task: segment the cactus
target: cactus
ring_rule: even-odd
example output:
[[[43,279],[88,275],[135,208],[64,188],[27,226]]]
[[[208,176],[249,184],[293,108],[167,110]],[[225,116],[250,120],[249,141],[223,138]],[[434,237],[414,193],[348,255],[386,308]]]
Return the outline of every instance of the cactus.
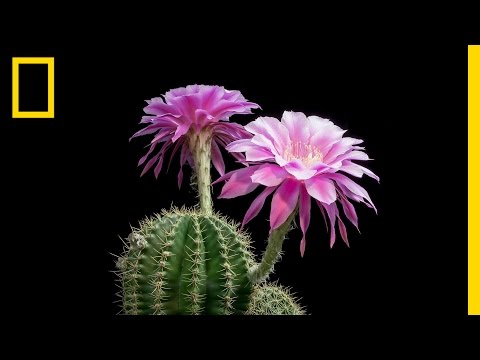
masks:
[[[305,315],[305,310],[297,303],[297,299],[293,297],[288,288],[283,287],[276,284],[267,284],[266,283],[255,286],[251,296],[251,299],[248,310],[246,314],[251,315]]]
[[[248,278],[248,269],[254,264],[248,236],[239,230],[237,225],[217,214],[182,208],[164,212],[142,222],[139,229],[135,229],[129,236],[123,253],[116,262],[122,289],[121,294],[124,314],[244,314],[247,310],[252,290],[252,286]]]

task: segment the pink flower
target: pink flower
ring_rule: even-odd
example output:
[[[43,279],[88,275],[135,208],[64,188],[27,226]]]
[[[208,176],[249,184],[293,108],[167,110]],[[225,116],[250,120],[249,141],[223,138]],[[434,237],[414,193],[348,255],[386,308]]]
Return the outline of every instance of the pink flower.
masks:
[[[363,140],[343,136],[346,131],[335,125],[330,121],[317,116],[306,116],[302,113],[285,111],[281,120],[270,117],[261,117],[245,126],[246,130],[253,134],[253,138],[236,140],[226,147],[229,152],[245,152],[248,167],[230,172],[216,181],[227,180],[219,198],[232,198],[250,193],[260,185],[266,187],[252,203],[243,220],[243,226],[258,214],[268,196],[273,193],[270,216],[270,232],[284,223],[298,205],[301,229],[304,234],[299,247],[303,257],[306,242],[305,237],[310,221],[311,198],[315,199],[327,223],[325,211],[328,215],[330,226],[330,247],[335,243],[335,227],[337,220],[341,237],[348,246],[347,231],[337,206],[340,202],[346,218],[358,228],[358,219],[354,208],[350,200],[361,202],[376,210],[366,190],[349,178],[345,174],[360,178],[364,174],[379,181],[378,177],[368,169],[353,162],[370,160],[362,147],[358,146]]]
[[[154,134],[154,138],[151,142],[147,154],[140,159],[138,165],[142,165],[150,157],[143,170],[141,176],[156,164],[154,172],[157,178],[161,170],[165,154],[169,148],[174,147],[170,157],[169,166],[175,153],[180,150],[180,171],[178,177],[178,183],[180,187],[183,177],[182,167],[187,160],[193,168],[193,161],[191,152],[192,138],[202,133],[206,134],[205,138],[211,141],[211,148],[212,162],[219,173],[223,176],[225,167],[219,147],[224,147],[231,142],[249,135],[240,124],[227,122],[230,116],[236,114],[251,114],[251,109],[260,108],[257,104],[247,101],[239,91],[231,91],[219,86],[191,85],[184,88],[172,89],[163,96],[147,100],[148,105],[144,109],[145,113],[152,116],[143,116],[140,123],[149,125],[135,133],[132,137]],[[159,147],[161,148],[154,155],[150,156]],[[241,160],[241,156],[236,157]]]

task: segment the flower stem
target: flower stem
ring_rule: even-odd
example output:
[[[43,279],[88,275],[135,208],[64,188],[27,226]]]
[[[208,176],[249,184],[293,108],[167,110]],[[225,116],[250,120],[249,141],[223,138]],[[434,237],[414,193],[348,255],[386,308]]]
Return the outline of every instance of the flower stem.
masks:
[[[210,168],[211,158],[211,143],[212,137],[210,131],[202,131],[197,134],[190,134],[189,139],[189,146],[193,157],[197,179],[198,193],[199,195],[200,209],[208,213],[212,213],[211,184]]]
[[[282,246],[287,233],[297,212],[296,208],[283,224],[279,227],[271,232],[268,241],[267,247],[263,255],[261,262],[252,267],[249,271],[249,278],[252,283],[259,283],[267,279],[268,276],[273,272],[274,264],[280,259],[281,255]]]

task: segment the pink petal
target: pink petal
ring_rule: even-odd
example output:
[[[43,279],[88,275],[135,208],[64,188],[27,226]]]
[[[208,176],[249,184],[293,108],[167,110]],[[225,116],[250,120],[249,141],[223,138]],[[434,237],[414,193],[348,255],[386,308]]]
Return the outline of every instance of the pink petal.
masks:
[[[328,163],[333,162],[336,158],[338,156],[343,154],[352,149],[352,146],[363,142],[363,140],[348,137],[344,137],[334,144],[331,148],[328,153],[324,154],[324,162]]]
[[[154,98],[151,100],[146,102],[149,104],[143,109],[146,114],[158,115],[162,115],[168,113],[176,113],[176,110],[174,106],[167,104],[165,104],[162,98]]]
[[[299,209],[300,225],[303,235],[300,245],[300,250],[302,258],[304,256],[306,241],[306,233],[309,226],[310,221],[311,207],[311,200],[309,195],[304,186],[301,186],[300,191]]]
[[[248,131],[256,135],[260,135],[269,140],[275,147],[279,153],[283,153],[283,151],[289,142],[289,137],[287,128],[275,118],[271,117],[259,117],[254,121],[246,125],[245,128]]]
[[[190,128],[190,124],[182,124],[178,126],[172,139],[172,142],[174,142],[179,138],[188,132],[189,128]]]
[[[164,126],[161,124],[152,124],[136,132],[129,140],[130,141],[134,138],[140,136],[151,134],[156,132]]]
[[[345,226],[343,222],[340,218],[341,217],[337,216],[338,220],[339,228],[340,233],[343,240],[348,247],[350,247],[349,244],[347,235],[347,231]]]
[[[255,145],[251,147],[246,151],[246,160],[249,161],[258,161],[273,160],[274,158],[273,154],[272,153],[269,149],[261,147]]]
[[[337,207],[335,203],[329,204],[322,203],[321,206],[323,206],[325,209],[327,213],[330,220],[330,247],[333,247],[336,238],[335,229],[336,218],[338,213],[338,211]]]
[[[195,94],[187,94],[180,97],[170,99],[171,104],[175,106],[178,112],[187,118],[189,122],[193,122],[195,118],[195,109],[198,109],[200,105],[200,101]]]
[[[354,206],[351,204],[345,196],[341,196],[340,201],[342,205],[344,213],[348,220],[359,230],[358,225],[358,217],[355,210]]]
[[[140,124],[147,123],[153,123],[153,120],[157,118],[157,116],[142,116],[142,121],[141,119]]]
[[[212,182],[212,185],[214,185],[222,181],[226,181],[231,178],[234,173],[239,170],[233,170],[235,171],[231,171],[222,176],[219,177],[219,178]]]
[[[161,167],[163,162],[163,158],[166,152],[170,147],[172,143],[163,143],[162,147],[158,153],[148,161],[148,162],[145,166],[140,176],[142,176],[154,165],[157,160],[159,163],[155,169],[155,171],[159,165],[161,169]]]
[[[287,219],[289,215],[293,212],[297,204],[299,195],[300,183],[296,180],[287,178],[278,188],[273,197],[271,206],[270,221],[270,231],[277,228],[283,224]]]
[[[257,146],[253,144],[252,145],[251,139],[241,139],[232,142],[226,146],[226,150],[230,152],[244,152],[251,148],[253,146]]]
[[[153,151],[158,143],[155,143],[151,145],[149,150],[139,161],[137,166],[141,166],[146,160],[148,157]]]
[[[379,182],[380,180],[378,176],[368,169],[358,164],[353,163],[348,160],[344,161],[340,169],[339,170],[347,173],[353,176],[361,178],[364,174],[378,181]]]
[[[212,140],[211,146],[211,150],[212,154],[211,153],[212,158],[212,162],[215,168],[219,173],[222,177],[225,173],[225,166],[221,152],[219,147],[216,141]]]
[[[337,162],[345,160],[371,160],[366,153],[359,151],[351,151],[349,152],[339,156],[335,159],[335,162]]]
[[[272,193],[276,188],[274,187],[267,187],[262,191],[252,203],[246,213],[242,222],[242,227],[245,225],[256,216],[257,216],[263,206],[265,202],[266,197]]]
[[[317,172],[317,170],[313,169],[309,169],[304,166],[300,160],[294,160],[284,165],[285,170],[299,180],[304,180],[309,179],[314,176]]]
[[[177,176],[177,181],[178,187],[180,190],[183,180],[183,166],[187,160],[189,155],[189,147],[186,141],[184,141],[183,144],[180,155],[180,169]]]
[[[155,178],[157,179],[162,167],[163,162],[165,153],[164,151],[160,156],[160,157],[156,166],[154,170]]]
[[[366,175],[380,182],[380,178],[370,170],[360,165],[356,164],[364,173]]]
[[[172,161],[174,156],[177,152],[180,147],[181,146],[186,142],[184,141],[180,141],[176,142],[174,147],[172,151],[171,152],[170,158],[168,163],[166,172],[168,172]]]
[[[319,176],[305,180],[305,185],[308,192],[311,196],[325,204],[329,204],[333,203],[336,199],[336,190],[333,182],[329,179]]]
[[[183,170],[181,166],[177,176],[177,184],[179,189],[180,189],[183,181]]]
[[[150,159],[145,166],[140,176],[141,177],[152,167],[159,158],[161,154],[161,150],[160,152]]]
[[[309,122],[307,118],[304,113],[298,112],[289,111],[285,111],[282,117],[281,122],[287,129],[289,133],[289,137],[292,142],[296,142],[307,143],[309,139],[310,135],[309,126]]]
[[[361,178],[363,174],[363,171],[359,168],[357,164],[351,163],[351,162],[347,160],[348,161],[343,161],[341,167],[338,169],[341,171],[356,177]]]
[[[260,184],[256,183],[252,183],[251,176],[258,168],[258,166],[252,166],[233,171],[225,176],[229,175],[230,177],[226,184],[225,184],[219,197],[217,198],[232,198],[250,193]]]
[[[220,100],[210,109],[210,113],[218,120],[227,118],[229,116],[234,113],[250,113],[249,109],[245,108],[242,103],[233,102],[229,100]]]
[[[158,142],[161,142],[171,138],[172,136],[172,130],[170,129],[161,129],[163,130],[159,131],[157,135],[152,139],[151,144]]]
[[[197,129],[199,130],[203,127],[215,121],[214,117],[211,115],[206,111],[202,109],[196,109],[195,112],[195,122],[199,128]]]
[[[323,207],[322,205],[321,207],[321,203],[317,200],[316,201],[317,203],[321,212],[322,216],[323,217],[327,232],[328,230],[328,225],[326,217],[325,211]]]
[[[335,180],[337,184],[341,185],[348,189],[351,193],[367,200],[368,203],[374,208],[375,212],[377,212],[376,208],[371,200],[369,195],[365,189],[344,175],[337,173],[333,173],[335,174],[328,174],[331,179]]]
[[[321,150],[323,154],[327,154],[336,142],[338,142],[346,131],[333,124],[332,122],[326,119],[321,118],[317,116],[309,116],[310,134],[311,134],[310,143],[311,144],[317,147]]]
[[[225,92],[225,90],[221,87],[216,86],[212,86],[210,87],[204,87],[200,89],[199,93],[201,96],[202,101],[201,99],[202,105],[200,106],[204,109],[210,109],[214,103],[215,104],[221,100]]]
[[[273,164],[264,164],[259,167],[253,174],[251,177],[251,181],[270,187],[279,185],[288,175],[286,171],[282,168],[277,165]]]
[[[183,142],[183,146],[181,150],[180,159],[180,166],[183,166],[187,160],[188,156],[190,152],[189,147],[187,141]]]
[[[279,145],[275,145],[274,141],[261,134],[256,134],[251,140],[253,144],[259,146],[257,147],[265,148],[271,151],[272,153],[273,154],[278,155],[283,154],[283,149],[279,150],[280,146]]]

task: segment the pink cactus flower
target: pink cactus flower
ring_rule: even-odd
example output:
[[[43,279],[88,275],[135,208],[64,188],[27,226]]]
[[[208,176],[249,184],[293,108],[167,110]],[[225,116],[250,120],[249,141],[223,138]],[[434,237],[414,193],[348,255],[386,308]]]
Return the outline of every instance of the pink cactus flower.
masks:
[[[141,176],[156,164],[154,171],[156,178],[160,173],[166,152],[173,146],[170,162],[176,152],[180,150],[180,171],[178,177],[179,188],[183,178],[182,166],[188,161],[193,167],[192,153],[191,155],[192,138],[202,133],[206,134],[206,138],[211,142],[211,159],[218,172],[223,176],[225,167],[219,146],[224,147],[231,142],[249,135],[240,124],[227,122],[230,116],[236,114],[250,114],[252,109],[259,108],[257,104],[247,101],[239,91],[231,91],[219,86],[191,85],[184,88],[172,89],[163,96],[147,100],[148,105],[144,109],[145,113],[150,115],[143,117],[140,123],[148,125],[133,135],[132,138],[140,136],[154,134],[147,154],[140,159],[138,165],[142,165],[150,157],[143,170]],[[153,156],[154,150],[160,148]],[[241,155],[236,158],[242,159]]]
[[[250,193],[260,185],[266,186],[248,209],[243,220],[243,225],[247,223],[259,213],[269,195],[273,193],[270,215],[270,232],[281,226],[298,206],[301,230],[304,234],[300,244],[300,251],[303,258],[306,242],[305,236],[310,222],[311,198],[315,199],[327,223],[325,211],[328,217],[330,226],[330,247],[335,243],[335,228],[337,220],[340,234],[344,242],[348,245],[347,231],[337,206],[338,202],[342,206],[345,217],[358,228],[358,220],[356,212],[350,200],[361,202],[377,211],[366,190],[344,174],[360,178],[364,174],[379,181],[378,177],[368,169],[354,162],[370,160],[363,147],[358,146],[363,140],[343,136],[346,131],[335,125],[330,121],[317,116],[307,116],[300,112],[291,112],[285,111],[281,120],[270,117],[261,117],[246,125],[245,129],[251,133],[252,138],[236,140],[227,146],[229,153],[245,152],[247,167],[227,173],[215,182],[226,180],[219,198],[232,198]]]

